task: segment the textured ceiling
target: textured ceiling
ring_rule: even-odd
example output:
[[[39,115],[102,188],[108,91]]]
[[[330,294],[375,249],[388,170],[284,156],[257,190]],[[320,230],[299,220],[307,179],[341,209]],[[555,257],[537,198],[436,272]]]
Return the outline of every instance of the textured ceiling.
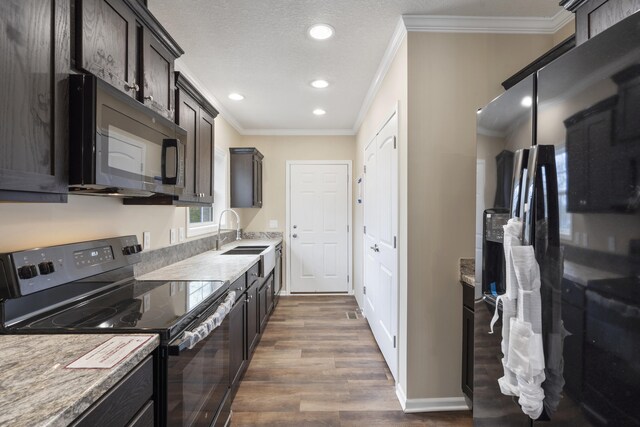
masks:
[[[366,95],[402,14],[477,16],[552,17],[559,11],[558,0],[258,0],[148,0],[150,9],[186,52],[181,61],[216,99],[230,120],[246,131],[286,129],[317,130],[352,129]],[[307,28],[316,23],[328,23],[336,29],[335,37],[323,42],[313,40],[306,35]],[[310,88],[309,81],[322,77],[332,83],[328,89],[321,90]],[[245,96],[245,101],[233,102],[226,97],[231,92],[239,92]],[[328,111],[324,117],[313,116],[312,110],[319,107]]]

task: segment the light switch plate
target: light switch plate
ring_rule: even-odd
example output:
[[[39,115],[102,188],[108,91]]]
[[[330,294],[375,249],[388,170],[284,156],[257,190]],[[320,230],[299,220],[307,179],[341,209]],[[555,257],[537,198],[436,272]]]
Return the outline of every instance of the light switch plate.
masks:
[[[179,227],[179,242],[184,242],[185,240],[185,228],[183,227]]]
[[[143,250],[146,250],[150,249],[150,241],[151,237],[150,232],[143,232]]]
[[[173,229],[170,229],[170,244],[174,244],[177,243],[177,231],[175,228],[171,228]]]
[[[278,227],[278,221],[274,219],[270,220],[269,221],[269,228],[272,229],[277,229]]]

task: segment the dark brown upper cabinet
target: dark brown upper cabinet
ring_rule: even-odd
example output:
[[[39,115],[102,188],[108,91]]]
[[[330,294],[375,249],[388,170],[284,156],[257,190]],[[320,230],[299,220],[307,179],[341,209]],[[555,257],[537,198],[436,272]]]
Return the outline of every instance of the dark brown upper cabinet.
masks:
[[[580,45],[623,19],[640,10],[640,0],[563,0],[558,3],[566,9],[575,13],[576,37],[576,44]]]
[[[214,121],[218,112],[204,97],[183,74],[175,72],[175,122],[188,132],[185,143],[185,186],[180,196],[161,195],[144,198],[125,199],[124,204],[140,204],[190,206],[208,206],[214,202],[214,169],[215,125]]]
[[[214,120],[218,112],[186,78],[180,73],[176,73],[176,123],[187,130],[188,136],[186,147],[186,163],[185,167],[186,177],[185,187],[181,201],[203,204],[211,204],[214,200],[214,149],[215,145],[214,136]]]
[[[0,201],[49,202],[67,202],[67,161],[66,144],[68,140],[68,79],[70,59],[70,0],[5,0],[0,3],[0,51],[4,53],[0,65],[0,113],[2,118],[0,128]]]
[[[174,120],[174,82],[173,78],[174,62],[184,52],[141,2],[137,0],[75,0],[75,65],[79,70],[93,74],[134,98],[165,117]]]
[[[263,199],[262,194],[262,169],[263,155],[256,148],[250,147],[243,147],[241,148],[230,148],[230,175],[231,199],[230,204],[232,208],[261,208]]]

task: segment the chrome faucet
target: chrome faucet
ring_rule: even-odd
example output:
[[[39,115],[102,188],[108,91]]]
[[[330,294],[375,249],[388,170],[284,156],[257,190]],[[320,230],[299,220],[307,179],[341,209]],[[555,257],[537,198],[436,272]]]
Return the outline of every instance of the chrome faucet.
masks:
[[[236,235],[236,240],[241,240],[241,236],[240,219],[238,213],[232,209],[225,209],[221,211],[219,219],[217,236],[216,241],[216,245],[215,250],[219,250],[220,244],[220,236],[221,224],[223,217],[226,212],[231,212],[235,215],[237,224]]]

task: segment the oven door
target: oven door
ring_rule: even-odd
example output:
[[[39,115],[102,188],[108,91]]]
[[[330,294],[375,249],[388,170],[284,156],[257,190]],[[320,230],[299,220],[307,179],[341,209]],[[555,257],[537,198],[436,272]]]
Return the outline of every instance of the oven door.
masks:
[[[208,427],[212,425],[223,425],[227,418],[225,410],[229,383],[229,352],[228,348],[229,320],[226,316],[221,324],[189,350],[184,343],[183,337],[178,338],[169,344],[169,351],[167,375],[167,413],[166,425],[173,427]],[[204,320],[216,310],[222,298],[198,319]],[[189,330],[196,329],[200,324],[196,322]]]

